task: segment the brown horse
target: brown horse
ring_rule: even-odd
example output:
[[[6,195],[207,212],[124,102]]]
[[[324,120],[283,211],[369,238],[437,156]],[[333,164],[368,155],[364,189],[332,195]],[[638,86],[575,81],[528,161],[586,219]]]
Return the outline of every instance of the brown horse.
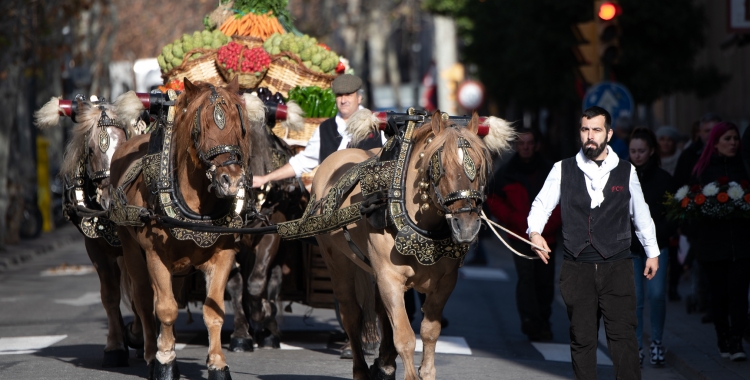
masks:
[[[117,186],[117,198],[113,203],[113,213],[119,206],[139,210],[143,216],[154,212],[192,223],[213,224],[229,223],[229,227],[238,227],[246,183],[245,160],[251,156],[249,141],[255,128],[246,128],[247,119],[236,79],[221,89],[205,83],[194,84],[185,78],[185,91],[176,98],[174,108],[168,113],[160,152],[149,154],[149,139],[156,139],[154,134],[132,138],[116,152],[112,167],[113,186]],[[142,319],[145,343],[144,359],[149,363],[150,378],[173,379],[180,377],[176,362],[174,326],[178,311],[173,291],[172,274],[188,273],[193,267],[206,274],[207,296],[203,306],[203,316],[210,337],[207,361],[209,379],[231,379],[221,345],[220,334],[224,316],[224,290],[235,259],[237,247],[235,234],[194,233],[189,229],[167,228],[158,221],[139,218],[121,224],[118,229],[122,242],[126,268],[132,280],[135,305],[139,315],[151,315],[155,312],[161,327],[157,340],[153,320]],[[138,159],[153,158],[156,169],[144,163],[142,172],[137,171]],[[151,196],[154,187],[159,196]]]
[[[396,355],[400,355],[404,364],[405,379],[435,379],[434,357],[443,308],[455,286],[462,257],[471,242],[475,241],[480,227],[479,207],[491,164],[490,151],[498,152],[506,149],[514,133],[506,122],[491,117],[489,136],[478,137],[479,121],[475,113],[466,127],[461,127],[436,113],[422,123],[410,124],[395,140],[412,144],[412,153],[403,157],[403,190],[390,190],[388,202],[401,196],[400,191],[404,191],[404,217],[411,220],[412,226],[375,228],[367,218],[349,226],[350,239],[365,255],[369,266],[348,245],[344,230],[317,236],[323,256],[331,272],[334,293],[339,303],[342,320],[353,350],[353,378],[357,380],[374,379],[395,379]],[[336,182],[353,166],[373,156],[378,152],[347,149],[333,154],[321,164],[313,181],[312,199],[323,199]],[[382,328],[382,339],[378,358],[369,370],[363,354],[361,335],[368,306],[356,294],[371,287],[360,281],[366,271],[374,275],[377,296],[375,306]],[[423,308],[424,316],[421,327],[424,352],[418,375],[414,368],[415,337],[405,310],[404,292],[412,288],[427,295]],[[359,138],[377,130],[375,121],[357,125],[357,120],[370,120],[369,110],[361,110],[350,119],[348,132],[353,135],[353,144]],[[439,245],[422,244],[422,238],[440,230],[446,233],[442,251],[450,253],[445,257],[437,256]],[[342,208],[363,200],[361,182],[347,194],[343,194]],[[421,238],[413,234],[401,240],[401,232],[424,230]],[[401,211],[399,207],[388,204],[389,214]],[[422,261],[426,259],[430,262],[426,266]]]
[[[99,102],[94,103],[79,99],[76,105],[77,111],[74,116],[76,121],[71,140],[66,148],[60,174],[67,190],[64,195],[65,214],[83,234],[87,253],[99,276],[101,297],[108,319],[108,333],[102,367],[128,367],[128,349],[126,341],[136,347],[141,340],[140,322],[137,314],[132,326],[124,326],[119,304],[121,300],[120,264],[122,253],[114,225],[104,217],[85,216],[77,211],[79,205],[91,210],[107,210],[109,202],[109,177],[110,163],[116,149],[137,132],[130,121],[136,120],[143,108],[142,104],[132,91],[118,97],[114,103]],[[38,128],[48,128],[58,125],[59,115],[65,115],[64,104],[73,105],[54,97],[34,115]]]

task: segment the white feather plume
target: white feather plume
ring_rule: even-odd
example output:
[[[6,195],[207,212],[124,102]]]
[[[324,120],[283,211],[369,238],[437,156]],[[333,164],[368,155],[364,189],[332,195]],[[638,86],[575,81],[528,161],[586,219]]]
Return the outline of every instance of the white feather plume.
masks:
[[[263,126],[267,120],[265,118],[266,108],[262,100],[257,96],[253,94],[246,93],[242,95],[245,105],[246,117],[249,122],[254,126],[258,125]]]
[[[138,118],[145,109],[143,104],[134,91],[129,91],[117,97],[113,104],[114,106],[117,117],[117,121],[122,125],[128,127],[133,126],[132,121]]]
[[[378,133],[379,122],[378,118],[368,109],[364,108],[355,112],[347,121],[346,133],[351,137],[350,145],[353,146],[364,140],[372,133]]]
[[[484,136],[483,140],[487,148],[494,153],[500,154],[512,148],[511,147],[510,142],[516,139],[517,133],[510,122],[503,119],[491,116],[486,121],[489,125],[489,131],[488,135]]]
[[[287,119],[281,123],[283,127],[291,131],[302,131],[304,128],[304,123],[303,112],[300,106],[291,100],[290,102],[286,104],[287,108]]]
[[[41,129],[45,129],[53,127],[58,125],[60,120],[59,109],[60,111],[59,103],[60,97],[53,97],[47,103],[34,113],[34,123],[37,127]]]

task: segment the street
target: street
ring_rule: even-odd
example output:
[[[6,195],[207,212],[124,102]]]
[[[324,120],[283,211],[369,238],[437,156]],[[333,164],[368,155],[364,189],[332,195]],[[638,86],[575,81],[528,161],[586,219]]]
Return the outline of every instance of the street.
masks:
[[[148,374],[146,364],[131,350],[130,368],[102,369],[101,363],[107,328],[105,314],[99,299],[99,282],[88,260],[81,239],[1,273],[0,278],[0,379],[120,379],[143,378]],[[531,344],[521,332],[514,299],[515,273],[510,253],[497,241],[486,240],[490,260],[487,267],[464,267],[458,284],[446,307],[445,315],[451,324],[443,331],[437,347],[436,364],[439,379],[572,379],[568,341],[568,321],[559,295],[553,305],[553,322],[554,342]],[[334,312],[326,309],[313,309],[300,304],[292,304],[292,312],[284,314],[282,350],[257,349],[251,353],[226,352],[231,331],[231,308],[228,304],[222,338],[228,363],[234,379],[351,379],[351,361],[339,359],[334,333],[339,331]],[[191,305],[193,324],[187,324],[187,314],[183,309],[176,325],[179,370],[185,379],[207,378],[205,363],[207,336],[198,305]],[[675,380],[684,378],[673,368],[653,368],[646,359],[643,370],[643,379]],[[614,378],[604,338],[600,332],[599,378]],[[403,369],[399,358],[397,379],[403,378]],[[133,316],[126,308],[122,307],[126,322]],[[415,360],[417,366],[422,357],[417,353]],[[59,268],[65,262],[67,270]],[[417,349],[422,345],[418,338]]]

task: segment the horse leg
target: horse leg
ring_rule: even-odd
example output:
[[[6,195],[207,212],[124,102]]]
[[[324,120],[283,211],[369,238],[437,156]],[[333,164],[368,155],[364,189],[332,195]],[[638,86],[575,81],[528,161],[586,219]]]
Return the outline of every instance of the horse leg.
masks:
[[[396,359],[398,354],[394,345],[393,334],[393,330],[386,310],[381,299],[380,294],[376,295],[376,309],[381,325],[381,339],[379,351],[379,355],[370,369],[371,380],[395,380],[396,372]]]
[[[264,339],[264,346],[276,349],[280,348],[280,331],[277,320],[277,316],[281,302],[280,296],[282,277],[282,270],[280,260],[275,260],[276,264],[272,267],[267,287],[268,291],[267,295],[271,309],[270,315],[266,318],[265,327],[270,333],[270,335]]]
[[[376,279],[383,303],[388,315],[393,331],[393,337],[394,345],[403,362],[406,380],[417,380],[418,376],[414,368],[414,352],[416,345],[416,338],[410,323],[405,309],[404,296],[404,290],[405,279],[401,274],[385,271],[378,274]]]
[[[204,302],[203,310],[204,322],[209,332],[209,345],[207,361],[209,379],[230,379],[229,370],[221,346],[221,329],[223,324],[225,312],[224,307],[224,293],[230,271],[235,260],[236,250],[223,249],[215,253],[210,260],[197,267],[204,272],[206,276],[207,297]]]
[[[106,368],[117,367],[127,367],[129,354],[123,338],[123,322],[120,310],[120,271],[116,261],[116,257],[111,251],[115,249],[111,247],[102,239],[96,239],[84,238],[85,244],[88,255],[99,276],[101,300],[108,318],[108,330],[107,343],[104,350],[104,356],[102,367]]]
[[[420,378],[424,380],[434,380],[436,376],[436,370],[434,365],[435,349],[437,341],[441,331],[441,321],[443,309],[456,284],[458,271],[455,270],[448,273],[439,281],[435,290],[427,295],[425,302],[422,306],[424,316],[421,326],[420,332],[423,343],[423,356],[419,371]]]
[[[130,237],[130,231],[126,228],[122,227],[117,230],[121,237],[124,261],[132,289],[131,300],[134,306],[133,310],[142,329],[143,348],[144,350],[143,358],[150,365],[155,357],[157,349],[156,338],[155,322],[152,317],[154,312],[154,296],[148,269],[140,245]],[[138,330],[133,329],[134,333]]]
[[[156,361],[151,362],[152,377],[159,380],[179,379],[179,370],[176,362],[174,324],[178,315],[178,306],[174,296],[174,291],[172,281],[172,274],[156,251],[150,249],[145,252],[152,286],[154,290],[154,302],[156,315],[160,323],[160,331],[157,340],[157,346]]]
[[[249,324],[243,308],[243,286],[242,275],[236,263],[230,273],[229,280],[226,288],[230,295],[232,304],[234,311],[234,330],[231,336],[230,349],[235,352],[253,352],[253,340],[249,333]]]
[[[364,354],[362,339],[363,312],[357,301],[355,286],[355,271],[362,270],[344,254],[333,253],[333,248],[329,247],[330,242],[319,238],[321,253],[330,271],[334,295],[339,304],[339,308],[342,324],[349,338],[353,357],[353,380],[369,380],[369,371]]]
[[[271,305],[266,297],[269,267],[276,256],[280,242],[280,237],[276,234],[263,236],[255,247],[255,259],[252,271],[249,277],[247,286],[250,297],[250,315],[257,329],[256,336],[260,347],[264,347],[267,339],[261,335],[264,323],[274,313],[272,309],[276,305]],[[269,342],[274,348],[273,339],[269,339]]]

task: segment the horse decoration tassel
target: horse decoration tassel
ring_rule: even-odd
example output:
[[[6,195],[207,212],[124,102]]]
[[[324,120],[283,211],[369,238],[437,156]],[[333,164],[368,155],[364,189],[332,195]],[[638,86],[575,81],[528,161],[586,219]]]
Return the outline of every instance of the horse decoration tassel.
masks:
[[[447,224],[440,231],[427,231],[419,228],[406,211],[405,200],[406,187],[405,166],[413,152],[413,134],[425,124],[426,115],[410,109],[407,115],[374,113],[364,108],[353,115],[348,124],[347,133],[352,136],[352,144],[385,128],[387,118],[399,119],[402,125],[388,141],[380,154],[352,167],[336,183],[321,203],[312,198],[301,219],[278,224],[278,232],[284,239],[294,239],[312,236],[342,228],[361,219],[363,215],[368,215],[372,225],[394,226],[396,231],[395,244],[397,251],[403,255],[413,255],[422,265],[433,265],[444,257],[461,260],[468,251],[469,245],[454,242]],[[437,186],[444,173],[441,161],[442,147],[431,156],[427,177],[419,183],[423,211],[429,209],[429,188],[432,187],[442,214],[449,214],[445,205],[460,199],[473,199],[480,203],[484,200],[484,193],[472,190],[461,190],[442,196]],[[484,132],[488,150],[501,151],[509,147],[508,141],[514,137],[514,131],[507,122],[496,118],[485,119],[486,127],[478,132]],[[467,140],[460,138],[457,147],[467,177],[473,182],[478,176],[475,164],[467,150],[472,147]],[[342,198],[359,183],[364,200],[341,209]],[[382,209],[386,220],[373,222],[372,216]],[[468,118],[451,118],[459,123],[469,122]],[[476,209],[458,210],[458,212],[470,212]]]

